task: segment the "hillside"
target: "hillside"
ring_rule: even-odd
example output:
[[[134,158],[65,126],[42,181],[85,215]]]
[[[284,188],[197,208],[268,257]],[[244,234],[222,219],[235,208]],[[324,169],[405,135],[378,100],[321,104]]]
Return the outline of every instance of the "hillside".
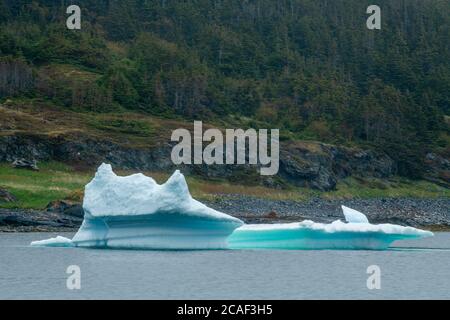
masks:
[[[287,0],[283,1],[138,1],[79,1],[82,12],[82,30],[67,30],[65,25],[67,1],[26,1],[0,0],[0,161],[10,162],[18,157],[31,158],[44,162],[59,161],[80,169],[92,168],[105,159],[123,170],[172,171],[169,139],[171,130],[182,127],[191,128],[193,120],[203,120],[207,125],[222,128],[279,128],[282,140],[280,175],[269,179],[259,177],[254,169],[247,166],[232,168],[193,166],[182,169],[204,181],[222,181],[280,189],[305,188],[326,191],[334,190],[350,179],[361,179],[363,185],[375,180],[388,189],[399,179],[417,187],[416,179],[425,179],[448,189],[450,181],[450,108],[450,52],[448,42],[450,35],[450,3],[445,0],[378,0],[383,12],[383,30],[368,30],[365,26],[368,1]]]

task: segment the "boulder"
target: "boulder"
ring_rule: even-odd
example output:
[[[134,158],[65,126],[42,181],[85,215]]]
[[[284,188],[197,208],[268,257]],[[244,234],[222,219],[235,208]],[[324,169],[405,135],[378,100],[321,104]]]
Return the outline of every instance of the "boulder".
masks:
[[[51,202],[47,205],[46,210],[47,212],[51,212],[69,215],[74,217],[83,218],[84,216],[84,211],[81,205],[82,204],[74,203],[64,200],[57,200]]]
[[[28,160],[21,158],[23,159],[17,159],[13,161],[12,165],[14,168],[27,169],[38,171],[39,169],[37,165],[37,161],[35,160]]]
[[[273,210],[269,212],[266,216],[266,218],[271,219],[276,219],[278,218],[278,214]]]
[[[0,202],[13,202],[17,201],[17,198],[12,194],[6,190],[1,188],[0,189]]]

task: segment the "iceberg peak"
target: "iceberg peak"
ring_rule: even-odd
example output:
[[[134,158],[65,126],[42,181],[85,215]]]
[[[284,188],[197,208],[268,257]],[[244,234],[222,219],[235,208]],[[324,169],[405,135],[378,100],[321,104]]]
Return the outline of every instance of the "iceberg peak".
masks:
[[[178,170],[176,170],[163,185],[166,189],[175,194],[179,196],[186,196],[190,197],[189,189],[185,178],[183,174]]]
[[[110,164],[102,163],[97,170],[95,177],[100,179],[101,178],[111,176],[116,176],[112,169],[112,167]]]
[[[117,176],[113,171],[111,165],[107,164],[102,164],[98,169],[93,180],[86,185],[83,205],[84,211],[93,217],[124,216],[134,216],[167,213],[173,213],[215,219],[233,221],[242,224],[240,220],[210,208],[192,198],[184,175],[177,169],[166,182],[160,185],[152,178],[140,173],[127,176]]]
[[[345,217],[345,220],[349,223],[369,223],[369,222],[366,216],[362,213],[358,211],[347,207],[342,205],[341,208],[342,206],[343,213]]]

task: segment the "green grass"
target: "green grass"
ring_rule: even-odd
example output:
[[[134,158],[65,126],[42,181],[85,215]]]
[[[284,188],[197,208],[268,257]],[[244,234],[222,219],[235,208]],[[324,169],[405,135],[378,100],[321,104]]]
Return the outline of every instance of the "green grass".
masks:
[[[8,203],[0,202],[0,206],[6,208],[25,208],[42,209],[46,207],[48,203],[54,200],[73,198],[79,200],[77,196],[92,176],[88,173],[76,172],[69,167],[63,164],[54,162],[48,163],[39,163],[40,171],[35,171],[20,169],[14,169],[8,164],[0,164],[0,188],[4,188],[13,194],[18,198],[18,202]]]
[[[321,192],[305,188],[297,188],[289,185],[286,190],[277,190],[259,186],[245,186],[221,180],[208,181],[195,177],[186,177],[192,195],[199,200],[209,200],[213,201],[223,195],[234,195],[238,194],[276,200],[284,200],[305,201],[314,197],[318,197],[326,199],[375,198],[383,197],[450,198],[450,190],[426,181],[412,181],[397,177],[388,180],[348,178],[340,182],[335,191]],[[44,209],[50,201],[66,199],[80,202],[82,200],[84,187],[92,178],[95,170],[81,171],[76,171],[70,166],[57,162],[39,163],[40,171],[33,171],[13,168],[8,164],[0,163],[0,187],[9,191],[18,198],[17,202],[10,203],[0,202],[0,207],[9,208]],[[143,172],[154,179],[159,183],[165,182],[169,176],[169,173],[153,172]],[[125,175],[135,172],[119,170],[116,174]]]
[[[120,118],[98,119],[95,118],[88,123],[95,128],[110,133],[129,134],[137,136],[142,136],[147,137],[155,135],[155,130],[148,121],[133,119]]]

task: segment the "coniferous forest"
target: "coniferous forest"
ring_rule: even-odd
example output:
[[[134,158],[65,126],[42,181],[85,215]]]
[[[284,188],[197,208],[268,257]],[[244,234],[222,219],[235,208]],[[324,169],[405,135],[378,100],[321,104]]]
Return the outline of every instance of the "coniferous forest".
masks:
[[[368,30],[366,8],[375,1],[343,0],[197,0],[185,1],[163,0],[88,0],[84,1],[24,0],[0,0],[0,103],[10,99],[37,100],[76,112],[107,113],[129,111],[167,118],[227,122],[234,118],[247,119],[253,127],[279,128],[284,139],[310,139],[334,144],[363,146],[385,152],[398,163],[398,174],[413,178],[421,177],[423,171],[424,154],[433,151],[449,159],[450,73],[450,2],[446,0],[376,0],[382,11],[382,30]],[[66,7],[73,3],[79,5],[82,11],[82,30],[68,30],[66,26]],[[67,67],[78,76],[65,77]]]

